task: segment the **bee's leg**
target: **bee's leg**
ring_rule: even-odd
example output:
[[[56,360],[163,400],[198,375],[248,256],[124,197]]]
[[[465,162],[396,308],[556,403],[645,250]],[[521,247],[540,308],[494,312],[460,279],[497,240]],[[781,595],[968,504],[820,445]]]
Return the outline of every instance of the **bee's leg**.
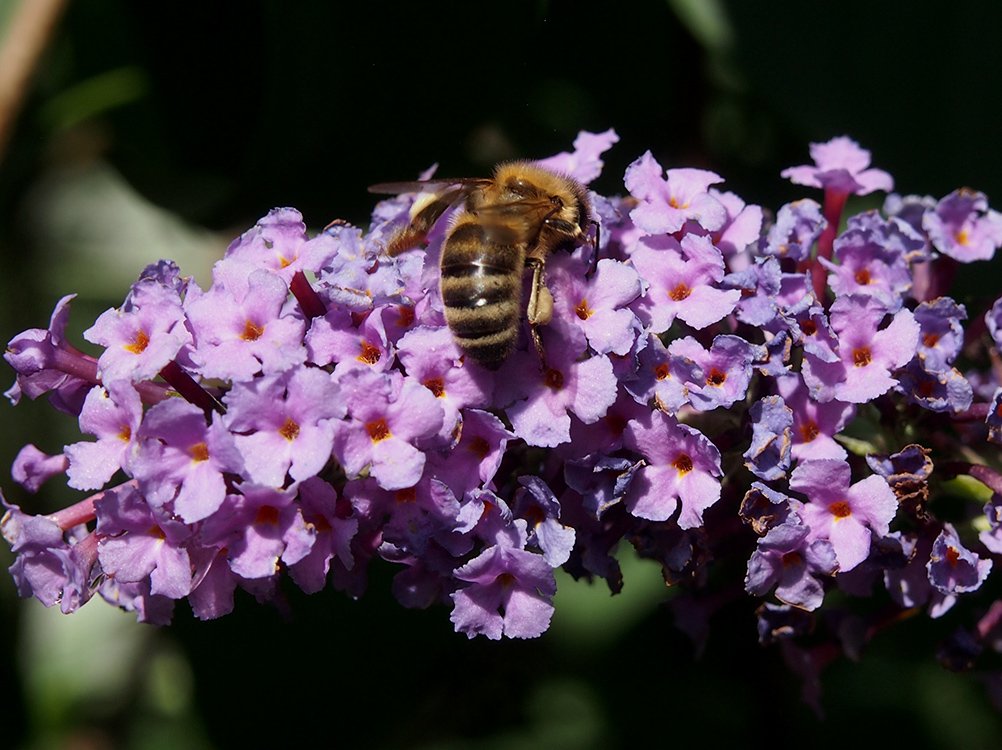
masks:
[[[600,224],[592,219],[591,224],[593,224],[595,229],[594,240],[590,243],[592,248],[592,252],[588,270],[585,275],[587,279],[592,278],[597,270],[597,266],[599,258],[600,238]]]
[[[538,258],[530,257],[526,259],[526,265],[532,268],[533,274],[529,299],[526,313],[533,342],[540,360],[541,366],[545,366],[545,355],[539,331],[537,326],[548,324],[552,318],[553,308],[553,298],[544,281],[544,261]]]

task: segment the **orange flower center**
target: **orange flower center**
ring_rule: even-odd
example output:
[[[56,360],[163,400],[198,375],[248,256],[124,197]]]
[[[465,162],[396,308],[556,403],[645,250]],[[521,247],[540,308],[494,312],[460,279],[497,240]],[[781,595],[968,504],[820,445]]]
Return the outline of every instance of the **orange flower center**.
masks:
[[[278,431],[280,435],[290,442],[294,440],[298,437],[300,429],[298,423],[291,419],[291,417],[287,417]]]
[[[280,514],[279,509],[273,506],[264,505],[259,508],[256,515],[255,520],[255,525],[278,525]]]
[[[135,354],[140,354],[146,349],[150,341],[148,334],[144,330],[140,329],[135,334],[132,343],[125,346],[125,349]]]
[[[714,367],[710,369],[710,370],[706,377],[706,384],[719,387],[725,382],[727,377],[726,373]]]
[[[836,501],[829,506],[829,510],[836,519],[840,519],[848,517],[851,515],[851,508],[847,501]]]
[[[359,361],[369,365],[373,365],[377,363],[381,356],[380,350],[375,346],[363,339],[360,343],[360,354],[355,358]]]
[[[808,443],[813,441],[819,435],[820,431],[818,426],[813,420],[809,420],[800,425],[799,430],[803,442]]]
[[[544,375],[544,384],[555,392],[563,388],[564,382],[564,377],[562,373],[556,369],[548,368]]]
[[[681,301],[686,299],[691,293],[691,290],[685,283],[679,282],[673,289],[669,290],[669,297],[674,301]]]
[[[377,443],[390,437],[391,433],[385,418],[379,418],[379,419],[366,423],[365,428],[373,443]]]
[[[852,354],[853,362],[856,367],[864,367],[870,364],[872,360],[872,355],[870,349],[867,347],[860,347],[853,350]]]
[[[691,457],[683,453],[678,456],[672,464],[681,476],[682,475],[686,474],[693,470],[693,463]]]
[[[476,455],[482,461],[490,452],[490,446],[488,442],[485,438],[478,436],[471,438],[467,446],[467,449]]]
[[[256,341],[264,334],[264,327],[256,324],[248,319],[245,323],[244,329],[241,335],[241,338],[246,341]]]
[[[442,378],[438,377],[436,378],[430,378],[424,381],[423,380],[423,385],[427,388],[438,398],[443,398],[445,394],[444,382]]]
[[[593,310],[589,307],[586,299],[582,299],[575,308],[575,312],[578,318],[582,320],[586,320],[592,316]]]
[[[202,462],[208,460],[209,456],[209,451],[206,442],[200,442],[190,447],[189,452],[195,462]]]

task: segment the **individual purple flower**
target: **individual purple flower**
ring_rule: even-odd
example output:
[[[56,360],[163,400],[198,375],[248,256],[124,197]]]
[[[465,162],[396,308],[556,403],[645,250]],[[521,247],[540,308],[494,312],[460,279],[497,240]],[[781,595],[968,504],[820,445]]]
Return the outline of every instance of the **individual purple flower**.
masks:
[[[674,340],[667,349],[671,355],[688,359],[703,373],[703,381],[687,383],[691,403],[698,411],[707,411],[721,407],[729,407],[739,400],[745,398],[752,373],[752,362],[764,358],[764,348],[751,344],[738,336],[720,335],[715,337],[709,350],[705,350],[693,337]]]
[[[575,541],[575,530],[561,522],[561,511],[560,504],[550,488],[540,478],[532,476],[523,476],[518,479],[521,488],[517,491],[513,510],[516,515],[526,520],[529,534],[528,542],[540,549],[547,564],[554,568],[561,566],[568,560]]]
[[[660,412],[652,412],[649,422],[630,422],[624,438],[626,445],[644,456],[649,464],[638,471],[631,484],[626,500],[626,507],[634,516],[654,521],[665,521],[678,514],[677,523],[681,529],[691,529],[702,525],[703,512],[719,499],[721,490],[719,479],[721,475],[720,454],[716,447],[699,431]]]
[[[356,477],[368,466],[371,474],[384,490],[404,489],[417,483],[424,470],[426,455],[416,445],[433,437],[441,430],[444,414],[434,394],[414,379],[404,377],[395,372],[387,374],[363,370],[354,370],[345,374],[338,383],[342,389],[350,420],[338,423],[334,443],[334,454],[350,478]]]
[[[1002,387],[996,389],[992,397],[986,417],[986,422],[988,429],[988,439],[993,442],[1002,444]]]
[[[267,375],[283,372],[305,361],[306,351],[302,344],[304,328],[303,320],[282,313],[288,294],[288,288],[279,276],[265,270],[255,270],[247,277],[245,286],[234,284],[235,289],[216,282],[208,292],[202,293],[191,289],[185,301],[185,306],[195,338],[191,359],[204,377],[245,381],[260,373]]]
[[[919,359],[913,359],[898,375],[898,390],[914,403],[935,412],[961,412],[970,408],[973,398],[973,390],[971,384],[956,368],[946,367],[937,371],[928,370]]]
[[[780,175],[796,184],[825,189],[845,194],[865,195],[878,190],[889,191],[893,189],[893,180],[887,172],[869,167],[871,159],[870,151],[860,148],[858,143],[848,137],[842,136],[823,143],[810,143],[810,154],[816,164],[787,168]]]
[[[600,156],[621,139],[612,128],[601,133],[579,132],[573,144],[574,152],[560,152],[562,153],[534,162],[540,166],[568,176],[583,184],[588,184],[599,176],[604,165]]]
[[[832,542],[841,573],[851,570],[868,557],[871,544],[871,535],[884,536],[889,532],[889,524],[897,510],[897,499],[883,477],[872,475],[850,486],[850,467],[845,461],[832,459],[802,461],[790,476],[790,488],[808,496],[809,502],[799,507],[799,515],[811,529],[811,539],[826,539]]]
[[[98,360],[98,375],[106,383],[116,380],[128,380],[134,382],[153,379],[193,339],[185,324],[185,315],[179,300],[166,295],[148,295],[143,297],[141,305],[134,304],[128,309],[109,309],[98,318],[94,325],[83,333],[83,337],[89,342],[106,347]]]
[[[805,352],[802,374],[814,399],[824,402],[834,399],[852,403],[865,403],[885,393],[897,383],[891,372],[904,365],[914,356],[918,344],[919,328],[910,310],[899,310],[886,328],[878,329],[887,311],[875,298],[852,295],[836,299],[831,308],[831,326],[838,336],[838,361],[826,362],[810,352]]]
[[[774,256],[780,259],[788,258],[793,261],[798,262],[809,259],[814,245],[827,224],[822,214],[820,204],[807,198],[783,205],[777,213],[775,221],[759,242],[759,252],[764,255]]]
[[[11,469],[11,476],[16,482],[30,492],[37,492],[43,483],[54,476],[64,473],[68,466],[68,459],[64,454],[48,455],[32,444],[27,444],[18,452]]]
[[[742,294],[737,290],[724,290],[717,287],[724,276],[724,262],[721,254],[708,237],[686,234],[680,242],[671,237],[642,237],[633,250],[630,259],[648,284],[647,294],[639,306],[650,321],[652,331],[659,333],[667,330],[677,317],[698,330],[722,319],[733,310]]]
[[[208,425],[203,410],[179,399],[170,399],[150,409],[136,435],[134,451],[128,462],[129,473],[137,479],[145,500],[155,509],[172,502],[171,510],[185,522],[190,524],[208,517],[220,508],[227,493],[225,474],[243,475],[245,463],[233,437],[218,414],[213,414]]]
[[[78,415],[90,387],[98,382],[96,361],[78,351],[66,341],[65,331],[70,311],[70,304],[76,295],[67,295],[59,300],[54,308],[48,329],[29,329],[14,337],[7,345],[4,358],[17,373],[16,382],[5,394],[14,406],[18,403],[22,394],[33,400],[49,392],[54,407],[69,414]]]
[[[968,263],[979,260],[990,260],[1002,242],[1002,214],[989,208],[986,196],[982,193],[966,188],[962,188],[951,193],[939,201],[934,210],[923,214],[923,226],[936,250],[962,263]]]
[[[315,272],[333,255],[334,249],[329,237],[322,233],[312,240],[308,240],[302,215],[295,208],[274,208],[252,228],[230,243],[225,255],[228,259],[245,263],[250,267],[268,270],[279,275],[288,286],[296,272],[306,270]]]
[[[942,593],[952,595],[978,590],[992,569],[992,560],[981,558],[963,546],[953,526],[946,522],[941,532],[934,542],[927,567],[930,582]]]
[[[6,511],[0,522],[0,530],[15,556],[14,562],[9,569],[21,597],[34,596],[48,608],[59,602],[62,613],[74,611],[89,599],[91,592],[92,572],[97,562],[97,546],[95,534],[87,532],[82,525],[66,526],[52,517],[27,515],[0,494],[0,500]]]
[[[283,375],[266,376],[246,383],[237,383],[224,399],[228,408],[224,423],[235,435],[234,439],[243,458],[247,474],[254,483],[275,487],[285,486],[287,473],[298,482],[319,472],[330,458],[334,435],[334,421],[346,414],[345,397],[329,373],[315,368],[299,368]]]
[[[1002,554],[1002,494],[994,493],[984,507],[984,512],[990,528],[979,533],[979,538],[983,545],[993,554]]]
[[[179,522],[155,516],[150,507],[134,487],[125,486],[119,489],[105,493],[95,504],[100,538],[98,553],[104,574],[122,583],[136,583],[149,579],[150,593],[178,600],[190,593],[192,582],[192,569],[187,547],[191,529]]]
[[[536,638],[548,628],[553,612],[552,598],[556,591],[556,583],[552,569],[540,555],[512,547],[496,545],[485,550],[479,556],[454,571],[457,580],[470,583],[451,595],[454,605],[450,620],[455,624],[457,632],[465,633],[469,638],[482,634],[495,641],[504,635],[510,638]]]
[[[985,314],[985,321],[997,349],[1002,350],[1002,296],[994,302],[992,308]],[[963,306],[959,307],[963,312]]]
[[[793,418],[792,410],[785,404],[780,396],[767,396],[755,402],[749,410],[752,427],[752,443],[744,454],[745,466],[759,479],[773,481],[784,477],[791,464],[791,453]]]
[[[68,486],[80,490],[94,490],[103,487],[124,464],[129,451],[135,445],[135,437],[143,416],[142,406],[139,395],[131,383],[124,381],[111,381],[107,388],[96,387],[92,389],[85,400],[79,419],[81,431],[98,437],[97,441],[91,442],[87,441],[75,443],[66,447]]]
[[[734,271],[748,264],[749,260],[748,248],[758,241],[763,221],[763,209],[756,205],[748,205],[738,196],[732,192],[722,192],[712,188],[708,191],[710,196],[716,199],[724,206],[726,217],[723,225],[711,233],[711,241],[721,251],[728,269]]]
[[[889,245],[885,232],[881,232],[856,224],[834,240],[834,254],[838,265],[825,258],[819,258],[819,262],[829,270],[828,283],[838,297],[852,294],[873,296],[892,313],[901,308],[904,294],[911,288],[911,276],[905,256],[900,250]],[[922,240],[916,236],[912,239],[914,247],[921,247]],[[900,226],[907,229],[907,225],[900,221]]]
[[[351,516],[351,506],[345,501],[339,501],[336,490],[328,483],[316,477],[310,477],[299,485],[297,499],[307,526],[312,528],[315,535],[313,544],[306,556],[289,566],[289,574],[305,593],[315,593],[324,587],[332,558],[336,558],[346,569],[351,569],[354,563],[350,543],[358,531],[358,519]]]
[[[661,167],[649,150],[627,168],[625,176],[625,187],[640,204],[629,213],[635,225],[648,234],[654,235],[678,232],[690,220],[695,221],[706,230],[711,231],[721,229],[728,215],[722,203],[708,193],[709,186],[723,182],[719,175],[709,171],[697,169],[668,169],[666,180]]]
[[[592,349],[599,354],[615,353],[622,356],[629,352],[641,327],[633,311],[625,307],[643,294],[643,283],[635,268],[616,260],[604,258],[598,262],[596,273],[590,278],[586,273],[583,263],[569,256],[556,258],[547,265],[548,286],[553,296],[555,312],[562,320],[572,322],[585,334]]]
[[[463,497],[469,491],[481,486],[489,485],[500,467],[508,442],[515,437],[496,416],[488,412],[474,409],[465,409],[462,414],[462,427],[460,439],[450,450],[432,451],[427,456],[431,474],[447,484],[458,497]]]
[[[635,461],[625,458],[593,454],[580,458],[569,459],[564,465],[564,477],[567,484],[580,499],[578,504],[581,511],[586,512],[589,518],[599,520],[607,510],[623,501],[636,472],[647,463],[642,459]]]
[[[704,373],[696,362],[684,356],[672,355],[658,337],[651,333],[648,345],[639,353],[639,365],[634,377],[626,381],[625,387],[637,402],[646,405],[653,397],[658,408],[670,414],[674,414],[690,401],[687,383],[703,383]]]
[[[351,369],[372,369],[378,371],[390,370],[394,361],[394,351],[387,335],[383,312],[387,308],[380,308],[369,313],[358,323],[345,307],[331,306],[324,316],[313,319],[305,338],[309,361],[320,366],[336,363],[335,373],[337,377]]]
[[[570,441],[571,412],[587,425],[603,417],[617,397],[617,381],[608,357],[600,354],[579,362],[582,349],[552,324],[544,334],[546,365],[541,369],[536,353],[518,352],[510,357],[500,372],[497,387],[497,397],[500,403],[511,403],[506,410],[515,434],[532,446],[553,447]]]
[[[422,326],[413,330],[401,339],[398,346],[398,357],[409,377],[416,379],[436,397],[444,412],[444,419],[440,434],[449,440],[458,426],[461,410],[468,407],[483,407],[489,405],[493,383],[482,370],[467,362],[448,328],[431,328]]]
[[[785,522],[772,528],[759,541],[748,562],[744,588],[752,595],[763,596],[774,587],[776,596],[781,602],[812,612],[821,605],[825,593],[821,579],[832,576],[837,566],[835,553],[831,543],[822,539],[809,540],[810,530],[794,516]]]
[[[779,313],[779,304],[777,299],[781,288],[782,276],[779,264],[774,258],[756,258],[755,263],[741,271],[729,274],[722,280],[722,286],[726,289],[735,289],[741,293],[736,309],[736,314],[739,320],[752,326],[763,327],[773,322]]]
[[[645,404],[641,404],[624,391],[620,391],[615,401],[601,418],[590,424],[585,424],[576,418],[572,419],[570,434],[571,438],[570,442],[558,446],[554,456],[567,456],[573,458],[590,454],[611,454],[622,447],[626,426],[632,420],[645,418],[651,409]]]
[[[961,321],[967,318],[966,308],[949,297],[939,297],[919,304],[914,311],[915,321],[919,324],[920,332],[917,350],[917,355],[925,369],[936,372],[948,368],[959,353],[962,346],[964,336]]]
[[[201,533],[204,543],[227,548],[230,569],[238,576],[249,579],[267,579],[275,576],[279,570],[279,561],[291,566],[305,558],[310,551],[316,538],[316,528],[306,523],[291,491],[282,491],[269,487],[245,484],[239,487],[240,494],[227,495],[224,512],[215,514],[204,522]]]
[[[799,461],[824,458],[845,459],[847,455],[845,449],[833,439],[855,414],[855,407],[851,404],[833,400],[822,404],[812,399],[800,376],[795,373],[776,379],[776,388],[793,414],[792,456]]]

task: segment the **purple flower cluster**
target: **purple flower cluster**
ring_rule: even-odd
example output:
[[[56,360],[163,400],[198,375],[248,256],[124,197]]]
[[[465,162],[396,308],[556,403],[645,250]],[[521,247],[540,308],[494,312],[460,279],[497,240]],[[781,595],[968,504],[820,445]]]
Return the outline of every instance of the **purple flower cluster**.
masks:
[[[901,609],[923,607],[936,618],[983,586],[1002,547],[1002,461],[993,442],[1002,442],[1002,300],[984,302],[986,334],[964,337],[968,306],[942,294],[955,263],[988,260],[1002,243],[1002,220],[982,194],[963,189],[942,199],[890,195],[883,210],[844,217],[849,197],[892,188],[891,176],[870,166],[870,154],[846,137],[811,146],[815,164],[784,171],[794,183],[824,190],[823,204],[805,197],[768,214],[717,187],[724,179],[704,169],[664,169],[648,151],[625,171],[625,197],[590,196],[602,243],[548,258],[546,282],[553,299],[553,319],[541,328],[542,360],[527,332],[497,372],[484,369],[463,355],[446,326],[436,267],[448,221],[432,226],[426,245],[390,258],[383,248],[409,221],[414,194],[380,202],[367,232],[339,221],[311,238],[295,209],[275,209],[231,244],[204,290],[167,260],[145,269],[121,306],[104,312],[83,337],[104,349],[97,359],[79,351],[64,337],[71,297],[59,301],[48,328],[28,330],[10,341],[5,358],[18,374],[9,399],[47,397],[89,436],[50,455],[28,444],[15,462],[13,478],[31,493],[57,475],[86,496],[63,511],[38,517],[8,502],[2,530],[17,556],[11,570],[21,594],[72,612],[96,594],[149,622],[166,623],[180,598],[203,620],[229,613],[238,587],[267,600],[286,576],[308,593],[329,585],[358,597],[376,558],[398,567],[393,593],[408,608],[447,602],[457,632],[491,638],[540,636],[552,620],[557,569],[622,586],[615,546],[625,542],[662,565],[666,581],[703,593],[717,564],[738,555],[747,572],[742,595],[759,602],[761,640],[795,640],[856,597],[881,595]],[[610,132],[580,135],[574,150],[541,162],[586,184],[599,175],[602,154],[619,139]],[[966,493],[972,502],[940,519],[940,496]]]

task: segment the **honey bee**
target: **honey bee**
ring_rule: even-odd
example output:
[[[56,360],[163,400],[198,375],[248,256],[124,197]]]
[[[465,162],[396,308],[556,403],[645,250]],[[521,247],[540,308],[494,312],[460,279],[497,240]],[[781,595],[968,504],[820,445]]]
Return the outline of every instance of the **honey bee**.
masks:
[[[547,324],[552,317],[553,299],[545,283],[545,259],[555,250],[570,250],[588,242],[586,227],[593,221],[585,188],[575,180],[529,162],[519,161],[497,165],[492,178],[424,181],[380,184],[370,187],[370,192],[385,193],[425,192],[413,205],[410,224],[389,240],[385,251],[392,256],[419,246],[442,214],[462,201],[462,209],[453,216],[440,256],[440,288],[447,324],[459,348],[473,360],[490,369],[496,369],[505,361],[516,343],[522,316],[522,273],[527,266],[533,272],[526,312],[534,345],[541,361],[545,362],[538,326]]]

